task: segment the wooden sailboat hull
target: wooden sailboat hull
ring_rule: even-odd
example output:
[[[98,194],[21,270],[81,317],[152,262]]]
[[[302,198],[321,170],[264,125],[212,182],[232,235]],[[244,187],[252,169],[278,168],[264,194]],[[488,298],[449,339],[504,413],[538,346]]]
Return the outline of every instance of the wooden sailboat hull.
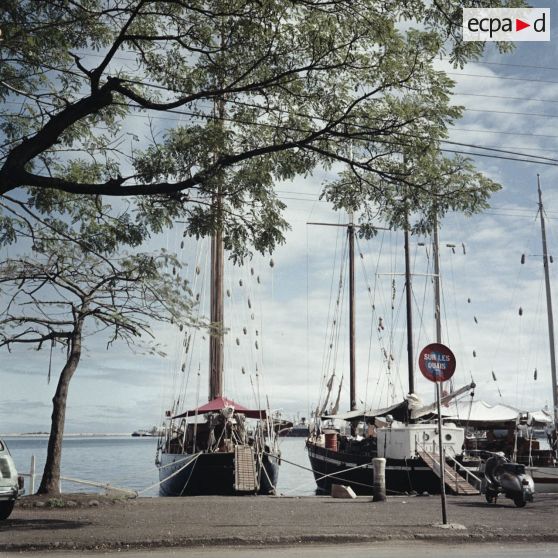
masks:
[[[217,452],[219,453],[183,454],[176,454],[162,453],[159,471],[160,487],[159,496],[228,495],[237,495],[245,493],[235,490],[235,473],[234,452]],[[274,494],[278,478],[278,460],[273,456],[263,455],[263,469],[260,475],[260,486],[256,493],[261,494]]]
[[[307,448],[311,465],[319,492],[330,493],[332,484],[342,484],[350,486],[359,495],[368,495],[373,493],[374,473],[372,459],[378,455],[367,453],[346,453],[316,445],[311,442],[307,442]],[[420,457],[410,459],[386,459],[386,489],[388,493],[393,495],[409,493],[413,491],[420,493],[427,492],[431,494],[440,493],[440,479],[427,465]]]

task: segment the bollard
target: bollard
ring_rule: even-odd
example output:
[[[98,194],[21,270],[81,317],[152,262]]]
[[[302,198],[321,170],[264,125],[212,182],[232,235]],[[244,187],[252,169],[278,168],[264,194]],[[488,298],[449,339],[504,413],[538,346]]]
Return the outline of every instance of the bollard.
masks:
[[[36,477],[35,468],[35,456],[33,455],[31,456],[30,473],[30,482],[29,495],[33,495],[35,492],[35,475]]]
[[[374,479],[373,492],[373,502],[380,501],[386,501],[385,469],[386,459],[384,458],[373,458]]]

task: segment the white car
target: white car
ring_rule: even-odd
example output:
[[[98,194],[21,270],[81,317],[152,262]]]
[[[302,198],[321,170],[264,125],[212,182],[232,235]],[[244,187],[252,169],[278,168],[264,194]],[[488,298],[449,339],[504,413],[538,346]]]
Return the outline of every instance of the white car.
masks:
[[[9,517],[14,507],[15,502],[19,495],[23,494],[23,476],[18,476],[14,462],[4,441],[0,440],[0,520],[4,520]]]

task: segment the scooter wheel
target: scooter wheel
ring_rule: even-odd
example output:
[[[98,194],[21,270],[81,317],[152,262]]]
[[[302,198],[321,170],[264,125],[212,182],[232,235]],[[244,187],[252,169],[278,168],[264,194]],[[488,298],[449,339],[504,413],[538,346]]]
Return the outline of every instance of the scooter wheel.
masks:
[[[486,495],[485,493],[485,498],[488,503],[494,503],[495,501],[495,496],[487,493]]]
[[[518,496],[513,499],[515,505],[520,508],[523,507],[525,507],[527,502],[526,501],[523,496]]]

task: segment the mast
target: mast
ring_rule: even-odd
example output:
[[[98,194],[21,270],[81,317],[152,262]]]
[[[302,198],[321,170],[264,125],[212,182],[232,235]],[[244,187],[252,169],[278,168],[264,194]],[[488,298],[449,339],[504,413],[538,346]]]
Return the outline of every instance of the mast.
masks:
[[[216,211],[216,227],[211,239],[211,263],[210,294],[210,318],[212,326],[217,329],[210,334],[209,349],[209,401],[223,396],[224,343],[224,303],[223,299],[224,291],[224,250],[222,220],[222,186],[221,182],[222,178],[217,177],[212,203]],[[223,123],[225,109],[223,99],[219,99],[215,102],[214,109],[217,114],[218,122]]]
[[[218,229],[211,238],[211,278],[210,282],[211,286],[210,301],[210,318],[212,325],[218,329],[210,335],[209,348],[209,400],[223,396],[223,358],[224,346],[223,329],[224,323],[223,290],[224,250],[222,234],[222,230]],[[219,201],[215,202],[219,205]]]
[[[353,215],[351,212],[348,227],[349,249],[349,331],[350,353],[350,405],[351,410],[356,410],[356,373],[355,328],[355,288],[354,239],[355,233],[354,228]]]
[[[441,318],[441,307],[440,284],[440,267],[439,244],[438,226],[437,213],[436,213],[434,218],[433,239],[434,278],[434,300],[435,304],[434,308],[436,329],[436,343],[442,343]]]
[[[555,431],[554,434],[556,436],[558,424],[558,399],[557,386],[556,363],[555,347],[553,314],[550,283],[549,268],[549,258],[547,248],[546,232],[545,228],[544,213],[540,183],[540,177],[537,173],[537,185],[539,201],[539,211],[541,223],[541,228],[543,255],[543,260],[545,279],[548,323],[551,367],[552,388],[553,402],[553,414]]]
[[[408,374],[409,394],[414,393],[414,357],[412,319],[412,285],[410,267],[410,254],[409,231],[409,225],[408,210],[404,236],[405,260],[405,279],[406,301],[407,327],[407,344],[408,366]]]

